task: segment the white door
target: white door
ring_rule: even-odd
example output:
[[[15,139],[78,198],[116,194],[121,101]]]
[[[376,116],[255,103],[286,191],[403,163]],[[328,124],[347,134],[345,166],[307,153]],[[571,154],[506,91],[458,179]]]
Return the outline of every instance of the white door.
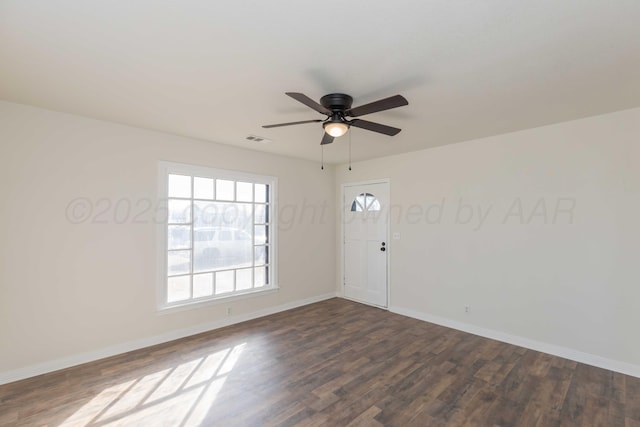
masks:
[[[386,181],[381,183],[348,185],[343,187],[343,226],[344,234],[343,238],[344,250],[344,297],[365,303],[387,308],[388,221],[389,185]]]

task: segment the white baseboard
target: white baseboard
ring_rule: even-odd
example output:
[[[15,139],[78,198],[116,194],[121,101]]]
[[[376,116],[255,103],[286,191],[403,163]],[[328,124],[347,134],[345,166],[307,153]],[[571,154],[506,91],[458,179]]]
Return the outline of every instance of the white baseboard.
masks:
[[[636,365],[583,352],[577,350],[509,334],[502,332],[473,325],[400,307],[389,307],[389,311],[398,314],[447,327],[480,336],[534,350],[593,366],[640,378],[640,365]]]
[[[168,332],[163,334],[124,343],[97,350],[74,355],[39,364],[0,373],[0,385],[47,373],[128,352],[209,331],[234,324],[258,318],[321,301],[336,297],[336,292],[325,294],[268,308],[245,314],[237,315],[179,330]]]

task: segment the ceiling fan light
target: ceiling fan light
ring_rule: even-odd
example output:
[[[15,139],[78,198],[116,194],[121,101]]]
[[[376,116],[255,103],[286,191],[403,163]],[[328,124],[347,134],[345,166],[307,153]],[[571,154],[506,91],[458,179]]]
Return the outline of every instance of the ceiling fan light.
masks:
[[[347,123],[341,122],[328,122],[323,125],[325,132],[333,137],[341,137],[347,132],[349,127]]]

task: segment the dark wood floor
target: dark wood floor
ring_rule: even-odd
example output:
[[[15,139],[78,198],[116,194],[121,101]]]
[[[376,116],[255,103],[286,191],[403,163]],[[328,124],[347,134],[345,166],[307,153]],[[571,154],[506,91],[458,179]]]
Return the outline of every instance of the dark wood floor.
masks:
[[[341,299],[333,299],[245,323],[7,385],[0,387],[0,425],[35,425],[254,426],[554,426],[640,426],[640,379],[434,325]]]

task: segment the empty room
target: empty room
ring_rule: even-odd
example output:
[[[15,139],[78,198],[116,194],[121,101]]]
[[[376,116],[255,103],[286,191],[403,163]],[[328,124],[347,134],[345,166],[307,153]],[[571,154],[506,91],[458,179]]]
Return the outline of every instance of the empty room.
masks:
[[[119,2],[0,0],[0,426],[640,426],[640,249],[640,4],[637,0],[493,1],[223,2],[150,0]]]

